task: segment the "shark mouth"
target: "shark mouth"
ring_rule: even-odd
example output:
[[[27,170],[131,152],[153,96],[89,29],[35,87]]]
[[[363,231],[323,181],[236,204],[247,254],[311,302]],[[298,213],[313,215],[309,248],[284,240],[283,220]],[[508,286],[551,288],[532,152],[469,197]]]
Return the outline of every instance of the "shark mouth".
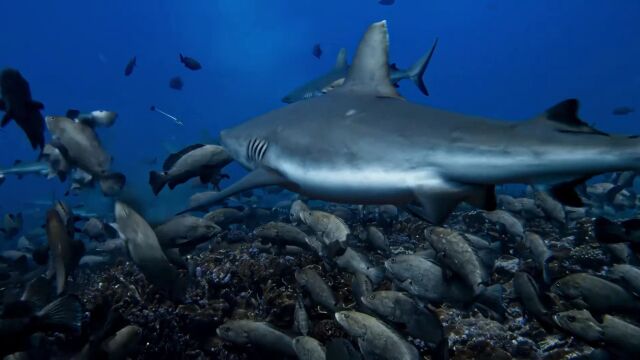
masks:
[[[269,144],[266,140],[258,138],[252,138],[249,142],[247,148],[247,159],[252,162],[257,163],[261,162],[265,155]]]

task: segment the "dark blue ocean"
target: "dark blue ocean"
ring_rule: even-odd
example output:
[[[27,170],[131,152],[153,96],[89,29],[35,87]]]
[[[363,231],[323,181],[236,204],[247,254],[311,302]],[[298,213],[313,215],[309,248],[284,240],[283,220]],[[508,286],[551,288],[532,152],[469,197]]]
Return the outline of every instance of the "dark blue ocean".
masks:
[[[259,1],[255,0],[125,1],[63,1],[5,1],[2,5],[0,66],[18,68],[30,83],[34,98],[45,103],[44,115],[63,115],[69,107],[88,111],[107,108],[120,114],[115,127],[98,130],[102,142],[115,159],[113,168],[128,175],[127,189],[160,217],[184,206],[191,191],[187,185],[172,192],[165,190],[156,200],[147,183],[149,169],[159,166],[171,150],[216,138],[220,130],[284,105],[279,99],[291,89],[333,67],[339,47],[346,47],[351,57],[365,28],[373,21],[388,19],[391,43],[391,60],[406,68],[428,49],[436,37],[441,40],[424,78],[432,96],[424,97],[409,81],[401,84],[400,93],[412,101],[459,112],[515,121],[533,117],[562,99],[574,97],[581,100],[580,117],[607,132],[640,133],[637,114],[616,118],[611,109],[620,106],[638,107],[640,82],[639,22],[640,2],[630,0],[612,1],[445,1],[399,0],[392,6],[381,6],[375,1]],[[67,186],[54,179],[9,177],[0,188],[0,212],[27,211],[35,206],[31,202],[61,198]],[[15,160],[32,161],[38,156],[14,122],[0,131],[0,167],[10,166]],[[97,207],[111,207],[110,201],[91,191],[66,201]],[[191,72],[178,61],[179,52],[194,57],[204,65],[201,71]],[[153,104],[183,120],[182,127],[148,109]],[[137,67],[130,78],[123,75],[124,67],[131,56],[137,56]],[[185,85],[181,92],[168,88],[169,78],[181,76]],[[314,43],[320,43],[324,52],[320,60],[310,54]],[[158,166],[144,163],[157,157]]]

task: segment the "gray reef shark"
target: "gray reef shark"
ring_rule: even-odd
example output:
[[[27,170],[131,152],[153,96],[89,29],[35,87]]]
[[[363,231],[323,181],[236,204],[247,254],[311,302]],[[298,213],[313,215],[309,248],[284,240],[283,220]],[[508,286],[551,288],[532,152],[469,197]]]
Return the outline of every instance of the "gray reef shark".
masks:
[[[634,136],[617,136],[606,134],[591,127],[577,117],[578,101],[573,99],[561,102],[531,120],[518,122],[499,121],[460,114],[411,103],[399,96],[391,82],[387,63],[388,37],[386,21],[371,25],[362,40],[344,85],[325,95],[283,107],[221,132],[221,142],[233,158],[251,171],[243,178],[221,191],[197,194],[192,197],[190,211],[203,210],[228,197],[252,188],[274,185],[317,199],[345,203],[400,205],[426,220],[435,223],[443,222],[459,203],[464,202],[488,210],[496,209],[495,184],[526,183],[551,184],[550,193],[563,203],[573,206],[582,204],[573,187],[590,177],[600,173],[638,169],[640,164],[640,140]]]
[[[310,98],[323,95],[335,89],[343,84],[349,72],[349,65],[347,64],[346,49],[343,48],[339,51],[334,68],[328,72],[302,85],[283,97],[282,101],[286,103],[291,103]],[[397,87],[399,82],[406,79],[411,79],[422,93],[426,96],[429,96],[429,92],[423,80],[423,76],[437,46],[438,40],[437,37],[429,52],[424,55],[412,66],[407,70],[400,69],[394,64],[389,65],[390,78],[393,85]]]

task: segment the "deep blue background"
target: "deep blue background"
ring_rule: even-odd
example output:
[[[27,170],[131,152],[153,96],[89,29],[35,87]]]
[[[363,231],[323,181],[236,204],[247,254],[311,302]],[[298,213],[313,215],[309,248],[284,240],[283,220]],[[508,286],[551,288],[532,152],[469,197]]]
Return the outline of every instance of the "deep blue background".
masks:
[[[428,49],[436,36],[441,41],[424,79],[433,96],[424,98],[409,81],[401,84],[401,93],[413,101],[461,112],[513,120],[530,118],[564,98],[577,97],[582,101],[581,117],[606,131],[640,133],[637,113],[624,117],[614,117],[610,111],[619,105],[638,107],[640,52],[640,2],[633,0],[603,1],[598,0],[454,1],[400,0],[392,7],[379,6],[376,1],[239,0],[37,1],[4,1],[0,26],[0,67],[17,67],[30,82],[34,97],[46,104],[45,114],[63,114],[67,108],[115,110],[121,115],[113,128],[100,130],[100,135],[109,151],[115,156],[114,168],[125,172],[135,193],[153,206],[170,204],[174,211],[186,202],[188,188],[164,195],[154,203],[146,180],[149,167],[139,161],[158,156],[161,162],[167,155],[164,144],[180,146],[201,141],[205,129],[215,136],[219,130],[280,106],[281,97],[299,84],[331,68],[339,47],[346,46],[351,57],[363,32],[369,23],[383,19],[390,21],[391,60],[406,68]],[[15,211],[29,206],[26,200],[58,198],[65,188],[57,182],[35,178],[19,181],[12,178],[0,187],[0,211]],[[0,134],[0,166],[9,166],[15,159],[34,160],[36,155],[17,126],[11,123]],[[205,66],[201,72],[190,72],[177,61],[179,52],[195,57]],[[152,103],[180,117],[186,126],[178,127],[169,120],[149,111]],[[139,64],[131,78],[123,77],[124,64],[136,54]],[[181,75],[186,85],[180,93],[167,87],[170,77]],[[326,54],[319,61],[311,55],[311,47],[320,41]]]

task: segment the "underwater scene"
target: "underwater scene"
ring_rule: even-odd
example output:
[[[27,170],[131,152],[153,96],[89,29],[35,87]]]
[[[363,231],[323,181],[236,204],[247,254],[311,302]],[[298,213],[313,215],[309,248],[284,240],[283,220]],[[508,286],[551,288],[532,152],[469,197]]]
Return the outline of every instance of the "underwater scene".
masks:
[[[2,2],[0,64],[0,359],[298,359],[302,360],[437,359],[639,359],[640,355],[640,172],[640,45],[640,2],[581,0],[360,0],[18,1]]]

